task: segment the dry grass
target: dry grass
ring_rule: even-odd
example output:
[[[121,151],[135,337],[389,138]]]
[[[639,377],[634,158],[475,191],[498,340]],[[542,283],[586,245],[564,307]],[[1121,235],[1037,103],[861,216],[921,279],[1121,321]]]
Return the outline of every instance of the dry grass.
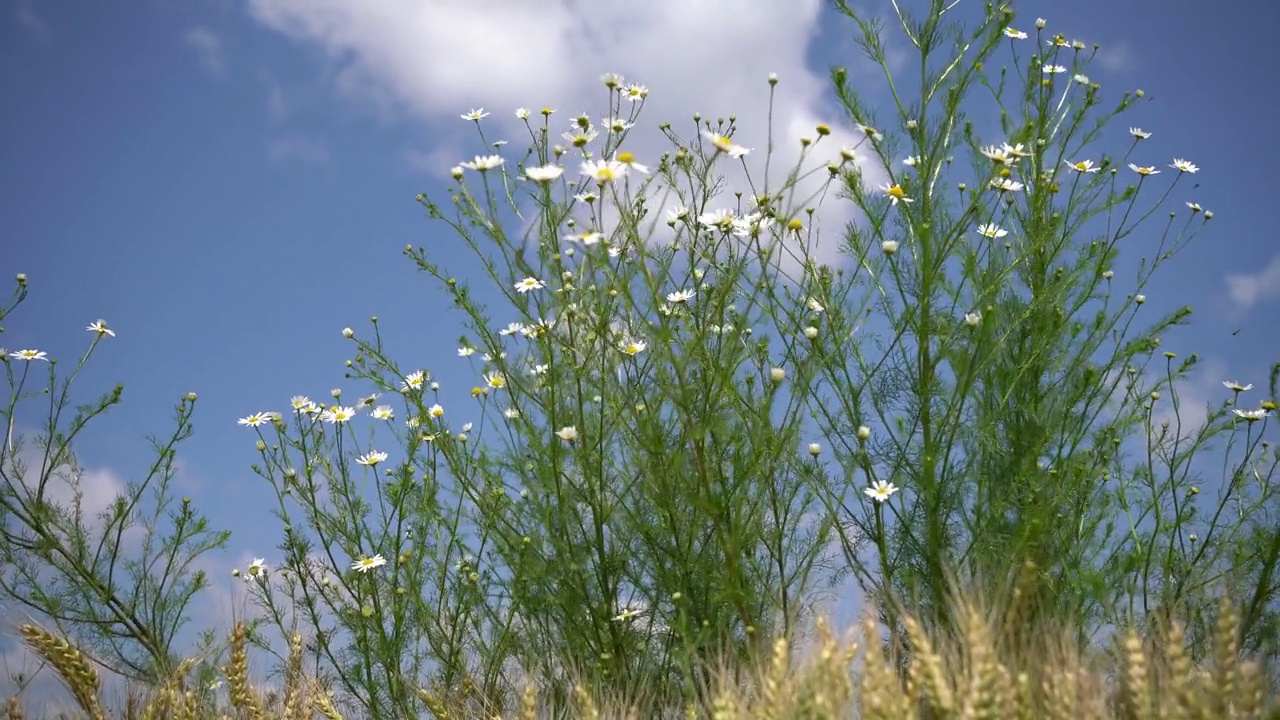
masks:
[[[1185,650],[1182,626],[1175,622],[1144,636],[1131,629],[1123,633],[1115,651],[1087,656],[1075,651],[1067,633],[1037,632],[1014,627],[1017,613],[985,611],[977,602],[960,601],[954,609],[957,631],[948,636],[933,632],[920,618],[904,615],[908,652],[882,652],[881,625],[869,618],[860,624],[860,642],[839,639],[819,620],[816,645],[802,662],[785,639],[778,641],[755,675],[744,682],[719,682],[706,693],[706,701],[691,705],[678,714],[645,711],[641,702],[606,701],[577,686],[568,707],[547,707],[532,685],[516,693],[515,714],[458,709],[424,689],[418,694],[438,720],[533,720],[552,717],[585,720],[679,717],[691,720],[833,720],[840,717],[873,720],[1025,719],[1076,720],[1261,720],[1280,717],[1274,690],[1260,665],[1237,656],[1237,616],[1225,601],[1216,629],[1213,659],[1202,667],[1194,667]],[[204,718],[300,720],[343,718],[330,695],[303,674],[303,644],[300,635],[291,639],[282,692],[264,694],[250,683],[245,625],[237,623],[231,635],[229,660],[225,668],[230,705],[218,708],[201,707],[196,695],[184,687],[193,662],[184,663],[175,679],[130,702],[115,717],[123,720],[148,719],[200,720]],[[101,704],[99,676],[90,660],[72,645],[38,626],[23,625],[23,640],[60,675],[83,714],[95,720],[111,717]],[[4,705],[9,720],[28,719],[17,696]]]

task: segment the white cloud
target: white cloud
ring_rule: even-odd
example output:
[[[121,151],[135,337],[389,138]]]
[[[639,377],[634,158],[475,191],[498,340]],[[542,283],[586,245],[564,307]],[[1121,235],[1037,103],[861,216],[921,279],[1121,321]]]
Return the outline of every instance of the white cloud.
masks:
[[[760,180],[767,144],[768,74],[779,74],[774,116],[775,153],[770,179],[773,186],[799,157],[799,135],[814,136],[814,125],[827,122],[838,130],[813,153],[809,168],[837,157],[839,146],[857,141],[844,125],[824,72],[810,70],[805,60],[818,30],[822,0],[713,2],[709,0],[657,0],[645,3],[596,3],[587,8],[576,0],[558,0],[526,5],[502,0],[479,0],[467,3],[426,3],[410,0],[358,4],[336,0],[250,0],[250,13],[260,23],[324,53],[335,88],[342,96],[384,116],[433,120],[431,149],[405,152],[418,168],[452,156],[434,172],[447,172],[449,166],[482,150],[471,126],[457,115],[480,105],[494,113],[484,121],[489,140],[505,137],[518,145],[525,132],[511,114],[516,107],[554,107],[553,128],[559,132],[576,113],[602,116],[607,93],[598,79],[603,72],[616,72],[651,89],[639,126],[627,144],[642,162],[652,163],[670,145],[655,128],[666,120],[685,138],[693,134],[691,116],[698,111],[708,120],[736,114],[740,129],[734,140],[756,150],[748,159],[754,179]],[[827,198],[821,215],[826,261],[853,209],[848,202]],[[748,189],[730,175],[730,190]]]
[[[39,41],[49,40],[50,32],[48,25],[35,13],[31,0],[15,0],[13,4],[13,12],[15,20],[34,37]]]
[[[1247,311],[1257,303],[1275,299],[1280,296],[1280,254],[1278,254],[1260,271],[1255,274],[1228,275],[1225,279],[1228,295],[1239,309]]]
[[[1095,60],[1104,70],[1114,74],[1128,73],[1137,69],[1140,65],[1140,56],[1134,49],[1132,43],[1127,40],[1121,40],[1113,43],[1103,43],[1098,50]]]
[[[225,75],[226,69],[223,57],[223,42],[213,31],[203,27],[196,27],[187,32],[184,38],[185,42],[196,54],[202,66],[214,76],[220,78]]]
[[[267,113],[270,120],[275,123],[282,123],[289,117],[289,107],[286,101],[283,87],[277,84],[271,84],[267,98]]]
[[[322,165],[327,163],[330,159],[330,152],[327,143],[322,140],[298,135],[287,135],[270,140],[267,144],[267,156],[273,163],[284,163],[295,161],[307,164]]]
[[[72,507],[78,502],[86,525],[92,532],[101,527],[100,515],[126,490],[126,483],[119,474],[107,468],[90,468],[65,463],[55,467],[46,467],[44,451],[34,442],[35,432],[18,432],[25,442],[17,452],[17,460],[24,470],[21,477],[15,479],[33,492],[37,490],[43,481],[44,499],[60,507]]]
[[[1178,399],[1178,409],[1174,408],[1173,402],[1167,391],[1158,402],[1152,416],[1152,431],[1158,435],[1162,424],[1169,423],[1171,433],[1180,430],[1181,437],[1188,437],[1199,431],[1207,423],[1210,405],[1219,405],[1230,394],[1224,391],[1222,381],[1227,378],[1225,363],[1217,359],[1210,359],[1201,362],[1190,375],[1175,381],[1175,388]]]

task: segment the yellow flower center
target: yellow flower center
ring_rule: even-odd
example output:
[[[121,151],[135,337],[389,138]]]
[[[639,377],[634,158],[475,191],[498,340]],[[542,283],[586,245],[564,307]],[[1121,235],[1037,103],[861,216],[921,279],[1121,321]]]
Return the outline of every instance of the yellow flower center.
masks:
[[[1088,169],[1088,165],[1085,161],[1081,161],[1074,164],[1074,168],[1080,171],[1084,171]]]
[[[903,199],[907,196],[904,190],[900,185],[895,184],[887,190],[887,194],[898,199]]]
[[[617,156],[617,160],[625,164],[630,164],[635,162],[635,158],[634,154],[629,151],[621,151]]]

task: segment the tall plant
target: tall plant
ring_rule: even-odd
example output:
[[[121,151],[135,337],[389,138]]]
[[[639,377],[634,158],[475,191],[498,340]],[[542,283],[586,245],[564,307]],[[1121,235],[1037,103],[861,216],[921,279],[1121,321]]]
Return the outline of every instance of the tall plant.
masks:
[[[1097,47],[1050,32],[1044,19],[1015,29],[1010,6],[993,7],[968,27],[948,20],[952,5],[933,1],[919,18],[896,6],[895,22],[919,59],[913,76],[897,79],[888,72],[883,26],[841,1],[867,56],[881,67],[892,101],[883,128],[841,68],[832,77],[843,106],[868,138],[862,147],[891,175],[885,187],[871,190],[856,171],[846,173],[846,190],[868,220],[849,229],[847,247],[860,270],[828,283],[816,272],[810,281],[822,303],[884,318],[882,330],[857,342],[822,346],[823,385],[814,402],[845,470],[905,491],[895,500],[845,514],[859,534],[842,534],[846,559],[876,587],[933,609],[945,625],[946,568],[964,563],[997,575],[1029,558],[1041,569],[1037,607],[1068,617],[1088,634],[1110,624],[1139,621],[1158,608],[1205,618],[1224,582],[1250,610],[1242,625],[1249,647],[1275,640],[1277,531],[1276,454],[1260,441],[1275,402],[1248,407],[1234,382],[1200,427],[1184,426],[1180,387],[1198,358],[1161,350],[1161,338],[1190,317],[1190,306],[1153,316],[1143,293],[1154,272],[1190,243],[1213,216],[1190,200],[1151,233],[1138,233],[1199,168],[1182,158],[1157,168],[1141,144],[1151,135],[1135,126],[1121,144],[1107,128],[1143,98],[1140,90],[1106,104],[1101,86],[1085,74]],[[1199,493],[1206,449],[1225,452],[1220,479],[1207,498]],[[999,118],[983,128],[973,94],[996,104]],[[773,317],[791,318],[791,308],[781,303]],[[875,540],[871,554],[858,547],[862,537]]]
[[[86,494],[100,495],[101,488],[85,488],[86,473],[72,447],[88,425],[122,401],[123,385],[87,404],[72,406],[71,392],[74,381],[102,342],[116,333],[101,319],[86,326],[93,340],[69,372],[60,373],[58,360],[35,348],[0,352],[8,394],[0,403],[4,434],[0,452],[0,595],[14,620],[21,611],[60,630],[112,672],[131,679],[155,682],[174,673],[184,649],[178,635],[188,621],[192,599],[210,582],[196,562],[203,554],[224,547],[230,533],[214,529],[188,497],[175,499],[173,489],[177,446],[193,434],[194,392],[183,397],[175,408],[174,429],[167,437],[151,437],[155,459],[140,480],[128,482],[101,508],[85,502]],[[28,296],[28,278],[20,273],[9,306],[0,308],[2,323]],[[33,437],[21,431],[30,424],[38,428]],[[35,409],[26,417],[19,411]]]

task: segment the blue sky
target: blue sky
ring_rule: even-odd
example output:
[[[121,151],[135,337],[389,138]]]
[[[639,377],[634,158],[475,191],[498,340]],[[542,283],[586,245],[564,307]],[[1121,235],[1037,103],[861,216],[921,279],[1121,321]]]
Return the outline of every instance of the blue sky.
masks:
[[[197,433],[182,449],[183,484],[216,523],[235,531],[223,568],[272,552],[278,533],[265,508],[267,490],[251,472],[254,436],[235,421],[255,410],[284,409],[294,393],[321,399],[335,386],[355,397],[369,390],[341,379],[349,347],[339,331],[378,315],[399,359],[415,358],[443,378],[468,372],[454,353],[459,318],[439,312],[443,297],[401,254],[405,244],[424,245],[446,264],[466,251],[443,227],[426,221],[414,195],[443,188],[448,168],[480,150],[460,113],[482,105],[493,112],[495,137],[512,129],[514,107],[551,105],[568,114],[600,108],[599,74],[615,70],[649,86],[654,100],[641,122],[737,112],[743,123],[761,115],[767,72],[778,72],[788,95],[781,120],[801,128],[841,119],[825,84],[827,66],[855,63],[849,25],[815,0],[779,2],[711,0],[604,4],[577,15],[552,0],[536,12],[505,0],[471,3],[314,0],[82,3],[69,0],[5,0],[0,7],[0,282],[22,271],[30,277],[32,297],[6,324],[5,348],[35,347],[70,362],[87,344],[86,323],[104,317],[119,336],[104,344],[77,383],[80,401],[122,382],[125,402],[90,428],[78,450],[106,482],[140,473],[149,457],[144,435],[167,432],[172,405],[187,391],[198,392]],[[1015,26],[1029,31],[1037,13],[1066,36],[1104,44],[1091,76],[1114,98],[1124,88],[1142,87],[1152,101],[1125,119],[1155,133],[1142,149],[1152,165],[1183,156],[1202,167],[1194,199],[1216,214],[1202,239],[1171,263],[1147,292],[1153,309],[1195,306],[1193,324],[1165,340],[1167,348],[1207,359],[1203,374],[1185,390],[1199,400],[1219,398],[1222,379],[1265,384],[1265,369],[1279,357],[1280,249],[1274,227],[1280,147],[1275,141],[1275,27],[1280,24],[1280,3],[1252,0],[1222,14],[1190,0],[1082,0],[1070,4],[1022,1]]]

